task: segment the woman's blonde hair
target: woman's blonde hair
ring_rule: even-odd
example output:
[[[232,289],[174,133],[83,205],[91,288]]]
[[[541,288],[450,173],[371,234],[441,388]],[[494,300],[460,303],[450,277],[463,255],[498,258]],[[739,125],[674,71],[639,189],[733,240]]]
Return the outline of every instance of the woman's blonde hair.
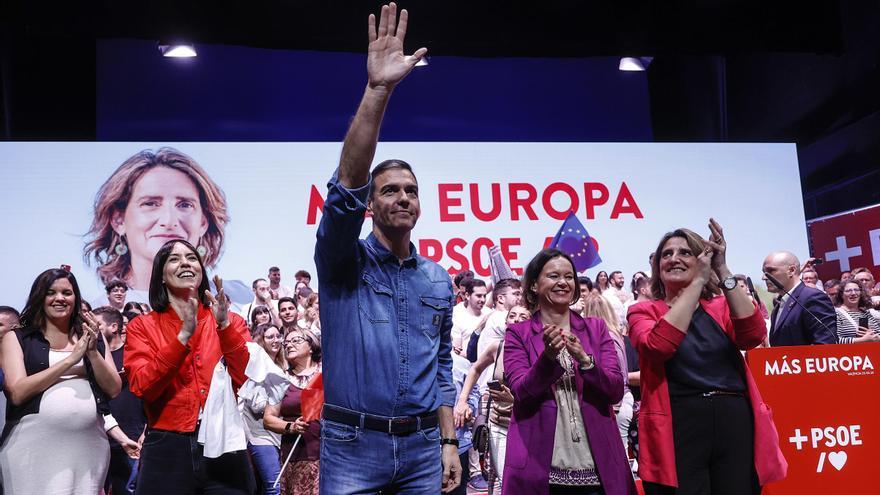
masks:
[[[283,370],[287,370],[288,365],[286,361],[283,334],[280,328],[271,323],[266,323],[256,326],[252,335],[252,340],[265,350],[265,334],[269,329],[274,328],[278,333],[282,343],[281,347],[276,355],[270,357],[277,366]]]
[[[584,317],[595,317],[603,320],[608,328],[615,333],[619,335],[623,333],[621,327],[618,317],[611,305],[603,296],[595,294],[589,294],[586,298],[584,308]]]
[[[114,217],[124,213],[130,200],[134,185],[145,173],[156,167],[163,166],[182,172],[192,180],[198,190],[201,209],[207,221],[207,230],[198,245],[205,247],[204,264],[211,269],[219,259],[222,253],[225,226],[229,221],[226,199],[222,191],[210,178],[203,168],[192,158],[173,148],[163,147],[156,151],[148,150],[141,151],[123,162],[101,187],[96,195],[93,221],[86,237],[90,238],[84,248],[84,260],[88,265],[93,260],[97,265],[97,272],[104,285],[115,279],[127,280],[131,271],[131,252],[120,255],[116,253],[116,247],[124,242],[122,238],[113,228]]]

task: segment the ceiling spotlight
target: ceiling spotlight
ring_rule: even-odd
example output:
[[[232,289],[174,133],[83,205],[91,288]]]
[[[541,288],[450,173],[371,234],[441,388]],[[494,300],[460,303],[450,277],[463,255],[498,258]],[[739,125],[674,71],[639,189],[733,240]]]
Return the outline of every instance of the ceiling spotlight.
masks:
[[[157,46],[164,57],[175,58],[190,58],[198,56],[193,44],[186,43],[164,44],[161,43]]]
[[[621,57],[619,64],[619,71],[645,71],[649,66],[654,57]]]

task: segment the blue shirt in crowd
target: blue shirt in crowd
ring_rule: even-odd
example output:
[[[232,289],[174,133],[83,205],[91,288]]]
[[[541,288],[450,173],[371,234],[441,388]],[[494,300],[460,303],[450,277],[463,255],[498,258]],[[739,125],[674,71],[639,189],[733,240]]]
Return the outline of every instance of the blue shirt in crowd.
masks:
[[[452,354],[453,362],[452,370],[457,396],[460,396],[463,386],[472,363],[467,359],[457,354]],[[460,456],[471,449],[472,443],[472,424],[469,422],[460,427],[456,428],[456,436],[459,442],[458,452]],[[479,387],[473,386],[467,397],[467,403],[474,417],[478,416],[478,412],[480,401]]]
[[[315,259],[321,298],[320,317],[322,324],[322,359],[326,403],[355,411],[384,416],[407,416],[427,413],[444,406],[453,407],[456,396],[452,376],[451,337],[453,297],[450,276],[438,264],[418,255],[414,245],[410,244],[410,256],[402,262],[371,234],[365,240],[359,238],[366,211],[370,184],[351,190],[341,186],[335,173],[330,182],[315,246]]]

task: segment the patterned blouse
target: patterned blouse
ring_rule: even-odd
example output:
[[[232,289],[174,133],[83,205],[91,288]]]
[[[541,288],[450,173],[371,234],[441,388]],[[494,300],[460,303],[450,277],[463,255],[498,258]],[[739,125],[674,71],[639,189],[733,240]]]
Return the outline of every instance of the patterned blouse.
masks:
[[[880,318],[876,311],[870,311],[858,310],[854,311],[850,310],[844,306],[836,307],[837,317],[837,330],[839,343],[844,344],[853,343],[854,339],[860,336],[857,330],[859,319],[868,317],[868,328],[876,333],[880,333]]]

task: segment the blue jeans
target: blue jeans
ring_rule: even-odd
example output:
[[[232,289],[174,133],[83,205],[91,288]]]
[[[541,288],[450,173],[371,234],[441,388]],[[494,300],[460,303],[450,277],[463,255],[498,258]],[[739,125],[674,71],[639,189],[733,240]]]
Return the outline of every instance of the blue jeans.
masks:
[[[440,434],[439,426],[403,436],[395,436],[385,433],[346,425],[322,419],[320,465],[320,494],[325,495],[357,495],[377,494],[381,489],[382,495],[401,494],[423,494],[439,493],[442,477]]]
[[[273,487],[273,484],[280,471],[280,452],[278,448],[272,445],[256,445],[248,444],[248,450],[255,468],[258,481],[262,486],[262,493],[265,495],[278,495],[280,492],[280,485]]]
[[[123,449],[112,446],[107,479],[105,483],[105,491],[109,492],[110,487],[114,495],[131,495],[135,493],[136,480],[138,469],[138,460],[132,459],[125,453]]]

